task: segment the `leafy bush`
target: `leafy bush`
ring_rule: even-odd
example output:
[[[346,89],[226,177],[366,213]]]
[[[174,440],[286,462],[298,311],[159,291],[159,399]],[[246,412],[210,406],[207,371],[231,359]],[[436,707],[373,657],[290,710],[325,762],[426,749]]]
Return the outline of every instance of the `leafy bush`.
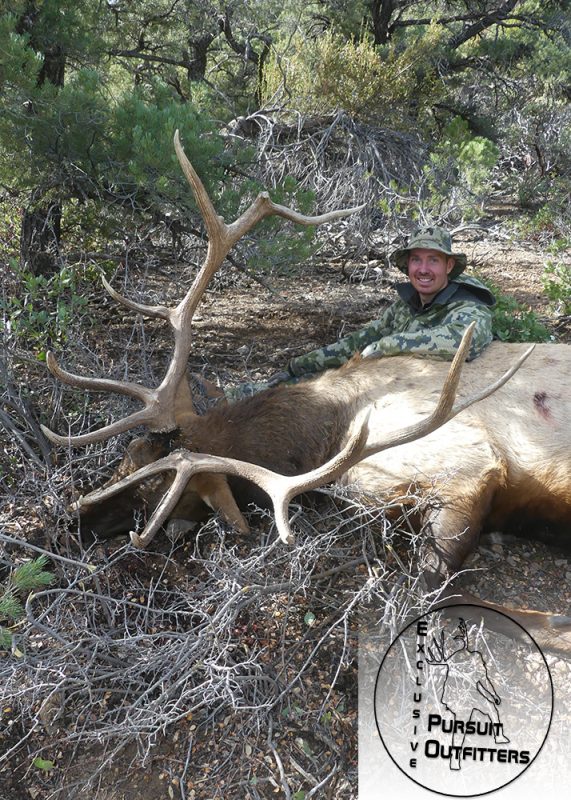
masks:
[[[381,212],[387,219],[414,221],[420,224],[441,224],[448,227],[455,227],[461,222],[480,217],[488,194],[490,177],[498,157],[498,147],[488,138],[474,135],[463,118],[456,116],[447,125],[427,156],[419,158],[418,171],[421,175],[408,176],[401,174],[398,181],[392,178],[383,188],[383,193],[378,205]]]
[[[356,39],[347,39],[332,29],[312,40],[299,36],[288,39],[287,51],[280,55],[276,49],[264,70],[262,100],[269,105],[278,96],[287,97],[288,106],[304,113],[319,114],[341,108],[351,115],[364,118],[382,114],[385,121],[399,127],[405,124],[403,109],[415,107],[415,117],[434,100],[439,89],[435,68],[443,40],[443,32],[435,25],[423,30],[423,35],[404,46],[389,45],[378,48],[366,35]]]
[[[560,313],[566,316],[571,314],[571,268],[569,265],[559,261],[549,261],[545,269],[543,277],[543,283],[546,294]]]
[[[377,93],[375,78],[379,77],[382,67],[381,61],[374,47],[366,39],[360,42],[346,41],[331,30],[324,35],[310,42],[298,35],[292,39],[291,48],[282,58],[275,52],[265,68],[263,78],[263,102],[269,102],[277,94],[285,91],[289,96],[288,105],[305,113],[326,113],[333,109],[342,108],[351,114],[357,114],[374,102]]]
[[[556,253],[563,250],[568,250],[571,244],[571,218],[569,214],[569,204],[571,196],[571,175],[557,178],[551,181],[550,195],[547,201],[542,203],[533,215],[522,218],[517,225],[517,230],[524,236],[549,242],[549,247]],[[536,188],[534,196],[536,209],[540,182],[536,178],[535,183]]]
[[[483,283],[493,292],[496,299],[496,305],[492,311],[493,316],[492,327],[494,338],[507,342],[546,342],[551,341],[551,335],[549,331],[541,322],[535,313],[521,304],[513,297],[502,293],[498,286],[488,279],[478,276],[479,280]]]
[[[423,168],[429,192],[431,211],[441,215],[454,208],[465,219],[474,218],[480,213],[483,199],[489,190],[489,181],[492,170],[498,159],[499,151],[495,144],[485,137],[473,135],[466,120],[456,115],[446,126],[430,157],[429,163]]]
[[[0,194],[0,265],[7,265],[10,260],[17,257],[19,250],[19,239],[22,213],[21,209],[16,202],[11,201]]]
[[[173,134],[176,129],[180,130],[184,148],[209,193],[213,194],[224,184],[224,169],[234,158],[224,154],[224,143],[216,131],[216,124],[205,114],[200,112],[190,103],[183,104],[174,102],[170,88],[156,79],[151,85],[128,91],[121,95],[110,114],[109,150],[101,161],[101,183],[110,187],[116,198],[138,198],[141,204],[165,211],[176,210],[184,216],[185,209],[195,208],[194,200],[179,166],[173,147]],[[249,154],[243,151],[236,158],[237,162],[243,164],[247,161]],[[223,201],[229,200],[229,195],[223,195]]]
[[[52,276],[36,275],[29,271],[21,269],[16,260],[12,259],[10,263],[19,285],[18,294],[7,294],[0,298],[0,309],[3,313],[3,325],[9,338],[17,340],[27,348],[35,349],[37,357],[44,361],[46,348],[67,341],[75,328],[71,323],[77,323],[84,316],[88,302],[86,295],[86,286],[92,283],[98,272],[89,269],[65,266]]]
[[[558,313],[566,316],[571,314],[571,266],[559,257],[569,252],[571,245],[571,221],[569,215],[569,199],[571,187],[569,179],[560,178],[553,182],[554,193],[551,199],[530,217],[519,220],[515,227],[519,234],[542,242],[552,257],[547,262],[542,279],[544,290]]]
[[[482,189],[486,184],[499,156],[499,151],[496,145],[490,140],[481,136],[476,136],[471,133],[467,121],[456,115],[445,128],[437,149],[440,154],[446,153],[455,160],[461,174],[470,190],[476,192]]]

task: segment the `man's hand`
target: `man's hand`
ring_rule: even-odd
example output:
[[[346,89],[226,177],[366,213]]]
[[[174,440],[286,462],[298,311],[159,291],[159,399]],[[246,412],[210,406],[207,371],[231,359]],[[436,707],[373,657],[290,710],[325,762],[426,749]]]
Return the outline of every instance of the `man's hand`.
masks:
[[[365,348],[361,353],[361,357],[365,359],[368,358],[380,358],[383,354],[375,349],[377,343],[372,343]]]
[[[267,383],[268,387],[272,387],[282,382],[290,380],[293,376],[287,371],[281,371],[275,373],[268,378]]]

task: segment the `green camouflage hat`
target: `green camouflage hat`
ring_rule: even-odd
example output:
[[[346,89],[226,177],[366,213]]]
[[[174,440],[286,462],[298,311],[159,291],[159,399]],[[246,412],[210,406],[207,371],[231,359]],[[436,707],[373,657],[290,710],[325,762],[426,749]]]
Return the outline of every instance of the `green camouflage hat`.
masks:
[[[450,280],[454,279],[464,271],[467,263],[467,256],[463,253],[456,253],[452,251],[452,242],[450,233],[446,229],[436,226],[417,229],[411,237],[406,248],[399,249],[392,254],[392,258],[400,270],[408,275],[408,258],[410,250],[415,249],[434,249],[454,258],[455,264],[449,275]]]

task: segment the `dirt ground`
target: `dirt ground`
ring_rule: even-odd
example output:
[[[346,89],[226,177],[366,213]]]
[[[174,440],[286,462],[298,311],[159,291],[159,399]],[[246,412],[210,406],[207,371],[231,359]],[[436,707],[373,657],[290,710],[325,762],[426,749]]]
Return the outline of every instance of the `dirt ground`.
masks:
[[[136,736],[101,769],[110,749],[96,742],[76,750],[64,734],[71,721],[64,714],[31,737],[26,753],[44,752],[52,740],[54,768],[32,770],[22,756],[0,766],[0,800],[84,800],[154,800],[165,797],[186,800],[282,798],[301,800],[311,797],[351,800],[356,797],[357,752],[356,629],[348,626],[343,664],[335,660],[340,634],[337,629],[330,646],[322,641],[311,672],[292,688],[287,705],[281,706],[279,730],[268,730],[267,722],[253,724],[247,710],[189,714],[166,728],[152,746]],[[284,366],[289,358],[329,342],[371,320],[394,297],[392,287],[401,274],[383,267],[382,261],[369,261],[368,266],[318,262],[299,278],[268,276],[266,286],[241,275],[236,284],[220,280],[208,290],[196,316],[191,369],[220,384],[262,379]],[[539,543],[526,541],[487,542],[470,559],[466,567],[476,570],[466,584],[486,599],[566,614],[571,606],[571,564],[566,553]],[[544,295],[541,282],[546,256],[540,244],[516,245],[507,239],[486,240],[480,235],[466,235],[461,244],[476,271],[537,312],[559,341],[571,342],[570,331],[554,313]],[[156,570],[187,588],[192,575],[193,544],[179,550],[180,564],[174,565],[167,548],[113,565],[116,590],[131,570],[147,600]],[[134,335],[112,344],[103,332],[108,328],[129,333],[130,316],[106,299],[97,303],[98,322],[87,334],[90,351],[136,355],[141,341]],[[286,650],[284,634],[300,660],[310,658],[314,644],[298,616],[276,628],[275,641],[268,626],[263,647]],[[183,268],[175,279],[165,266],[141,276],[160,294],[179,299],[188,279]],[[46,529],[46,517],[24,522],[26,509],[14,508],[7,531],[24,531],[29,540],[44,545],[51,535]],[[557,692],[562,695],[571,675],[571,665],[555,657],[551,661]],[[224,785],[224,763],[239,758],[243,759],[242,783]],[[10,708],[3,708],[4,747],[11,747],[18,737],[7,735],[20,724]],[[317,708],[327,700],[328,729],[319,725],[308,731],[310,707]],[[344,575],[334,589],[342,598],[351,581],[363,579],[360,565],[352,576]],[[124,542],[107,544],[93,556],[111,560]],[[152,357],[162,359],[169,346],[159,336]],[[241,641],[247,641],[256,620],[242,620]],[[82,786],[97,769],[101,772],[97,785],[83,792]],[[566,709],[556,723],[564,727],[571,719]],[[248,558],[248,542],[236,545],[244,559]],[[320,598],[324,608],[331,602],[330,588]],[[339,568],[324,560],[323,574]],[[310,793],[331,770],[322,790]],[[268,620],[281,613],[273,609]]]

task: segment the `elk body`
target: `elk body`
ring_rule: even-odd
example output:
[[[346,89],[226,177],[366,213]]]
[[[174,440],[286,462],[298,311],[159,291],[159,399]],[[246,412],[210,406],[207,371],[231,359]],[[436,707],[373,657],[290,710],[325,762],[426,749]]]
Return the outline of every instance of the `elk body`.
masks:
[[[142,533],[131,533],[134,544],[144,547],[168,519],[198,519],[211,507],[244,532],[248,526],[241,512],[250,501],[273,504],[280,537],[289,542],[288,503],[293,496],[335,479],[378,497],[406,495],[411,485],[430,493],[431,501],[425,522],[432,528],[431,546],[425,557],[428,585],[436,586],[458,569],[484,529],[517,523],[518,518],[545,520],[564,526],[571,524],[571,395],[568,382],[571,371],[571,348],[565,345],[537,345],[531,356],[524,346],[494,343],[475,361],[464,365],[470,338],[469,330],[451,367],[446,363],[409,356],[363,360],[357,357],[341,368],[293,386],[280,386],[232,405],[223,403],[201,416],[195,415],[186,374],[192,316],[209,280],[237,239],[267,214],[276,214],[304,224],[318,224],[354,211],[337,212],[319,217],[303,217],[260,196],[238,221],[228,226],[218,217],[175,136],[176,152],[197,198],[210,239],[206,261],[185,299],[174,309],[140,306],[108,289],[118,301],[139,312],[168,320],[176,338],[173,357],[162,384],[153,390],[135,384],[76,376],[61,370],[51,353],[47,361],[52,372],[64,382],[81,388],[116,391],[139,400],[144,406],[125,419],[94,432],[71,438],[72,445],[87,444],[145,423],[152,433],[150,439],[134,441],[112,483],[79,501],[83,522],[95,530],[108,533],[129,528],[135,508],[145,502],[151,515]],[[571,620],[535,612],[511,612],[544,642],[571,651]],[[53,441],[68,445],[70,438],[46,432]],[[454,400],[462,370],[462,394]]]
[[[339,481],[369,495],[405,497],[411,486],[434,497],[429,521],[442,558],[430,566],[435,582],[458,569],[484,529],[503,530],[549,523],[562,528],[571,524],[571,401],[565,376],[571,374],[571,348],[564,345],[537,345],[525,363],[503,387],[424,437],[359,460],[339,477]],[[368,410],[368,445],[373,450],[375,440],[384,440],[407,425],[423,421],[433,410],[450,367],[447,363],[407,356],[371,360],[354,359],[345,366],[295,386],[279,386],[232,405],[223,404],[191,420],[167,442],[159,436],[154,442],[137,440],[122,469],[131,472],[166,455],[170,450],[181,448],[257,464],[285,476],[304,475],[328,461],[345,447],[360,413]],[[495,342],[476,360],[462,366],[462,393],[473,395],[508,370],[527,348],[521,345]],[[240,513],[224,505],[226,479],[204,472],[199,486],[190,487],[171,516],[200,516],[202,499],[244,530],[247,526]],[[95,497],[82,500],[84,521],[104,533],[120,515],[121,505],[112,503],[108,520]],[[267,504],[267,499],[253,483],[239,478],[229,478],[230,494],[243,511],[250,503]],[[167,483],[143,492],[151,507],[160,500]],[[129,501],[122,503],[130,513]]]

